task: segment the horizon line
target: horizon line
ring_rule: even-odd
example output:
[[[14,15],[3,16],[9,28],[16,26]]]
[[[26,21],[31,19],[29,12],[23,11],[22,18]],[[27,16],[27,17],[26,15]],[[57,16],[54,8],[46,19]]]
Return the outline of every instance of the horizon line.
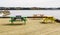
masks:
[[[0,7],[0,10],[60,10],[60,7],[52,8],[48,8],[36,7]]]

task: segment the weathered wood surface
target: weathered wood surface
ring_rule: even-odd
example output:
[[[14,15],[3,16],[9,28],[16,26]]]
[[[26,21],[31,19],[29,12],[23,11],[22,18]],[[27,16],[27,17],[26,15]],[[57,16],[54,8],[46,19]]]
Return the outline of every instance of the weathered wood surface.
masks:
[[[39,23],[42,21],[40,20],[31,20],[31,17],[30,19],[26,19],[28,20],[26,24],[27,25],[23,25],[23,23],[21,26],[20,22],[15,22],[15,25],[10,25],[9,19],[10,20],[9,18],[3,18],[5,19],[1,18],[0,19],[0,35],[60,35],[60,24],[58,23],[51,23],[45,24]],[[18,23],[18,24],[17,25],[17,23]]]

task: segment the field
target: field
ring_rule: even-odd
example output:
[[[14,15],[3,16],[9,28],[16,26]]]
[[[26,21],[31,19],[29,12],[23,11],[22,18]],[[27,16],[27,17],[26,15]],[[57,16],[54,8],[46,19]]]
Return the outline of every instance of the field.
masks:
[[[40,20],[32,20],[31,18],[27,18],[27,22],[25,26],[23,23],[24,22],[13,22],[16,24],[12,25],[11,25],[9,21],[11,19],[9,18],[0,18],[0,35],[60,35],[60,23],[50,23],[44,24],[39,22],[41,22],[41,18]]]

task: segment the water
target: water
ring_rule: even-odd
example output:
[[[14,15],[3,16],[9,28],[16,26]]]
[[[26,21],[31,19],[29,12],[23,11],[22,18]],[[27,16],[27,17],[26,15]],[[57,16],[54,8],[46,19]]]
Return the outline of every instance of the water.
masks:
[[[54,16],[56,18],[60,19],[60,10],[8,10],[12,13],[8,16],[14,16],[18,15],[27,16],[32,16],[34,14],[43,14],[49,16]],[[3,15],[1,14],[0,14],[1,17]]]

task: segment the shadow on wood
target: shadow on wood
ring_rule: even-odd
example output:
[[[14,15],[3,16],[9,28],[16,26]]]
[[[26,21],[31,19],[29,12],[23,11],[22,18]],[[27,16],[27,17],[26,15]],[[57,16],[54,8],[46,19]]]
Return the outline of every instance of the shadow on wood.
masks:
[[[58,19],[54,20],[59,23],[60,23],[60,20]]]
[[[20,24],[18,23],[16,24],[3,24],[1,25],[8,26],[16,26],[25,25],[21,23]]]

